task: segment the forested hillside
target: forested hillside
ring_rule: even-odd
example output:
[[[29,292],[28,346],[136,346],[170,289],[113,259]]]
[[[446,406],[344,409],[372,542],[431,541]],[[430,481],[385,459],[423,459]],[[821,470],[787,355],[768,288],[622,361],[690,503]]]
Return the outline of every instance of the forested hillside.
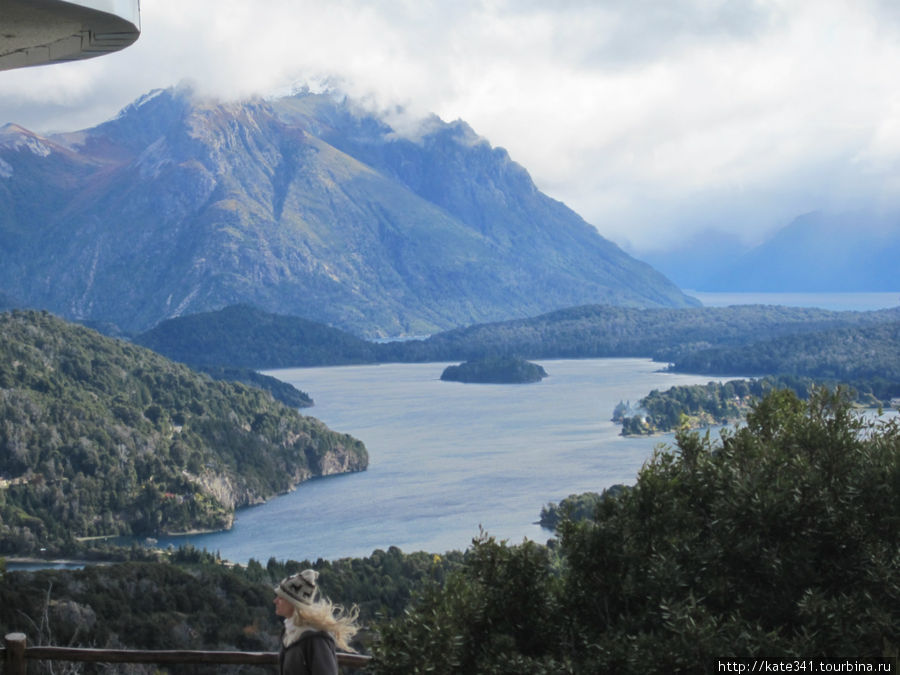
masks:
[[[107,648],[174,649],[208,649],[258,651],[277,651],[282,622],[272,611],[273,586],[286,576],[309,567],[318,570],[321,591],[335,603],[359,606],[364,629],[355,646],[366,652],[371,650],[375,625],[380,618],[400,616],[416,590],[426,583],[443,581],[449,571],[460,567],[464,556],[460,551],[441,556],[423,552],[405,554],[397,548],[375,551],[367,558],[332,561],[251,561],[244,567],[225,566],[215,555],[188,547],[172,553],[164,562],[137,561],[73,570],[55,570],[0,572],[0,633],[26,631],[30,645],[43,643],[88,645]],[[192,666],[171,672],[220,673],[222,666]]]
[[[733,347],[720,346],[703,349],[680,355],[675,361],[673,370],[696,373],[713,373],[722,375],[775,373],[802,376],[832,381],[867,384],[877,398],[884,399],[900,395],[900,321],[838,328],[808,334],[787,335]]]
[[[299,390],[290,384],[271,376],[265,375],[248,367],[216,366],[218,365],[199,366],[195,364],[191,364],[193,368],[208,375],[214,379],[241,383],[267,391],[277,400],[292,408],[302,408],[314,406],[314,402],[308,393]]]
[[[41,312],[16,311],[0,314],[0,551],[19,552],[73,544],[73,538],[117,534],[144,534],[230,526],[235,507],[258,502],[313,476],[366,469],[367,455],[362,443],[282,404],[263,391],[235,383],[215,381],[144,348],[116,340]]]
[[[900,309],[865,312],[840,312],[818,309],[766,306],[740,306],[719,308],[641,309],[594,305],[565,309],[527,319],[483,324],[441,332],[424,339],[379,343],[365,341],[341,331],[296,317],[271,314],[246,305],[228,307],[218,311],[171,319],[133,339],[175,360],[199,365],[206,364],[268,368],[356,363],[476,360],[488,357],[551,358],[644,357],[670,362],[696,351],[715,346],[743,345],[782,336],[812,334],[831,329],[883,324],[900,321]]]
[[[846,328],[900,321],[900,308],[869,312],[839,312],[820,309],[757,305],[670,309],[644,309],[591,305],[566,309],[526,319],[483,324],[438,333],[425,340],[380,345],[380,354],[384,360],[448,360],[476,358],[488,355],[515,355],[525,358],[577,358],[627,356],[641,356],[667,362],[707,347],[741,345],[782,336],[811,334],[840,327]]]
[[[375,344],[356,337],[344,331],[298,317],[273,314],[248,305],[235,305],[213,312],[206,312],[170,319],[135,337],[133,341],[177,361],[198,366],[237,366],[253,368],[294,367],[370,363],[376,360]]]
[[[634,485],[570,498],[546,514],[556,520],[558,538],[545,545],[528,541],[512,544],[478,534],[468,551],[443,554],[376,551],[368,558],[329,562],[253,561],[244,569],[227,569],[197,550],[175,553],[173,563],[130,564],[73,571],[6,572],[0,584],[0,629],[25,631],[31,644],[51,639],[95,646],[276,650],[279,627],[272,614],[272,583],[308,565],[321,570],[321,586],[336,603],[360,603],[365,626],[359,646],[376,657],[369,671],[376,675],[419,673],[613,673],[622,674],[717,673],[715,658],[836,659],[898,665],[900,646],[900,573],[895,552],[900,535],[900,425],[865,422],[842,395],[821,391],[805,402],[786,389],[766,395],[747,416],[747,425],[714,441],[689,431],[677,435],[677,448],[662,448],[641,468]]]
[[[674,371],[721,375],[769,375],[806,377],[825,385],[848,384],[865,400],[886,402],[900,393],[900,309],[859,312],[757,305],[714,308],[640,309],[603,306],[576,307],[527,319],[478,325],[439,333],[425,339],[378,343],[365,341],[338,330],[295,317],[275,315],[247,306],[232,306],[219,311],[172,319],[134,339],[169,357],[193,364],[209,364],[280,367],[356,363],[450,361],[459,360],[618,357],[650,357],[669,364]]]

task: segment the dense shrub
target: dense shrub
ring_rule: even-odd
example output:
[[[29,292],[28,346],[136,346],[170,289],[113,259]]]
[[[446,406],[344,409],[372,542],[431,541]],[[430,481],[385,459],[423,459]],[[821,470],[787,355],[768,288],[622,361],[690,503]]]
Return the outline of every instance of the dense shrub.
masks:
[[[427,588],[407,615],[384,626],[377,652],[381,672],[527,672],[632,673],[713,672],[716,657],[857,658],[895,657],[900,640],[900,433],[897,423],[866,422],[855,414],[845,393],[817,390],[807,402],[785,389],[765,396],[748,415],[747,426],[724,434],[716,442],[688,430],[677,434],[677,448],[660,449],[639,473],[634,487],[599,501],[591,519],[562,521],[558,545],[548,549],[529,543],[511,547],[486,538],[473,546],[463,565],[444,585]]]

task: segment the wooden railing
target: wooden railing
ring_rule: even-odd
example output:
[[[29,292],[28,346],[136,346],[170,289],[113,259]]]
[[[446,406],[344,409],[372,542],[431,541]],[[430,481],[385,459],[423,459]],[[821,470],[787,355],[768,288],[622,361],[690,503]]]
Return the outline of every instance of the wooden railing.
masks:
[[[77,662],[170,664],[213,664],[278,666],[278,652],[203,651],[195,650],[138,650],[77,648],[42,646],[27,646],[25,633],[10,633],[5,636],[5,648],[0,649],[0,661],[3,665],[3,675],[25,675],[28,660],[47,660]],[[366,666],[372,657],[356,654],[338,653],[338,665],[355,669]]]

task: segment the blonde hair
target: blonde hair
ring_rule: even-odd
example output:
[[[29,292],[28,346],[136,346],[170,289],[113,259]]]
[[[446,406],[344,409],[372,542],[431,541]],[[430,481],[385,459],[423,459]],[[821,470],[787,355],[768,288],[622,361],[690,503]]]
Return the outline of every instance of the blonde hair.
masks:
[[[291,617],[296,626],[306,626],[319,630],[327,631],[333,635],[337,647],[344,651],[357,652],[349,644],[360,628],[356,624],[359,614],[359,609],[355,604],[348,612],[341,605],[335,605],[326,598],[320,598],[311,604],[299,603],[292,603],[295,609]]]

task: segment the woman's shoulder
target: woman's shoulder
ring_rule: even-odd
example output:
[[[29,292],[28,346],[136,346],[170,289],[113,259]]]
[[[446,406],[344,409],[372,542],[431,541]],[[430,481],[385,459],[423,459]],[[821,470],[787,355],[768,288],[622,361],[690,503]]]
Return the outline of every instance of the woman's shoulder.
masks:
[[[312,673],[328,675],[337,675],[338,671],[334,637],[326,631],[308,630],[288,646],[283,648],[281,660],[281,673]]]
[[[302,642],[312,640],[324,640],[334,645],[335,640],[331,633],[323,630],[307,630],[302,633],[296,642]]]
[[[324,630],[319,630],[311,629],[305,631],[284,649],[292,649],[303,645],[308,646],[312,643],[326,642],[332,648],[334,648],[335,640],[332,634]]]

